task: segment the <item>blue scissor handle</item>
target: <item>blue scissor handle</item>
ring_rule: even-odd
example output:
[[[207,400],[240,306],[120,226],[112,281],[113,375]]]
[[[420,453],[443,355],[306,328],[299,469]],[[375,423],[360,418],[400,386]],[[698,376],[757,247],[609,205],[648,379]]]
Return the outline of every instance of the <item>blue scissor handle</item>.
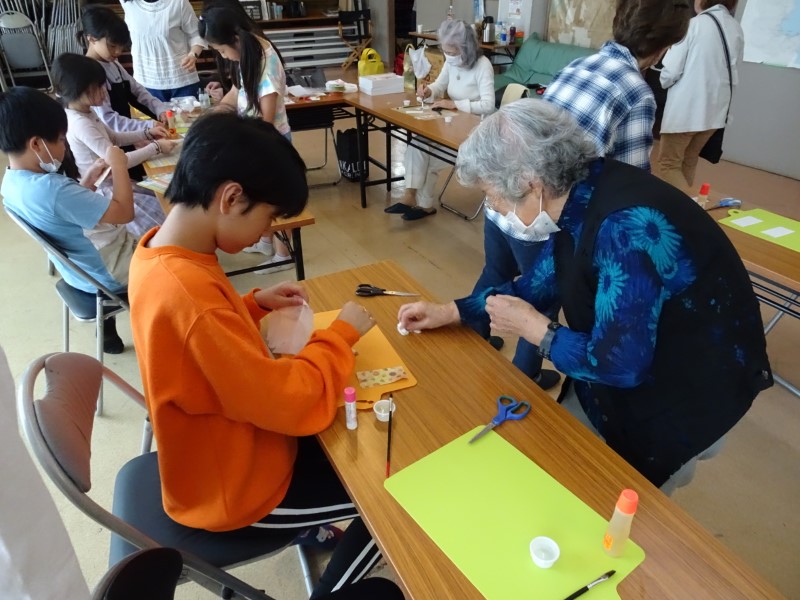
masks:
[[[525,401],[518,401],[511,397],[503,395],[497,398],[498,410],[498,414],[491,422],[496,426],[507,420],[518,420],[523,418],[530,412],[531,408],[530,404]]]

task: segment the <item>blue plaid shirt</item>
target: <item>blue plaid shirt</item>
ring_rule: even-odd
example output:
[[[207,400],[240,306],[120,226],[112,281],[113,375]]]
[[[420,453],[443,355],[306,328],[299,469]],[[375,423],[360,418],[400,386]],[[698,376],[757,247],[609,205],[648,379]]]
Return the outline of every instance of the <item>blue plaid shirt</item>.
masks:
[[[650,171],[650,153],[653,143],[652,129],[654,124],[656,105],[653,93],[641,74],[636,60],[627,48],[610,40],[596,54],[575,60],[562,70],[547,88],[544,96],[546,100],[562,107],[573,115],[595,144],[599,154]]]

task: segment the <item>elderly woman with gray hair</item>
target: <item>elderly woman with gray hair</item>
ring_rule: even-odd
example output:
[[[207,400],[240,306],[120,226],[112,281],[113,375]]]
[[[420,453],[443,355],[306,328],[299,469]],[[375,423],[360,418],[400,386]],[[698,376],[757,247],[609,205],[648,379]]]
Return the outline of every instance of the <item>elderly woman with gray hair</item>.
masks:
[[[492,112],[495,106],[494,87],[494,72],[490,61],[485,57],[481,56],[475,31],[463,21],[449,20],[442,23],[438,31],[438,38],[445,57],[445,63],[436,81],[429,86],[421,85],[417,92],[427,102],[432,102],[432,107],[484,115]],[[445,162],[418,149],[409,147],[405,156],[405,181],[406,193],[403,200],[385,209],[386,213],[401,214],[404,220],[414,221],[437,213],[433,206],[435,196],[434,191],[440,172],[448,166]],[[446,92],[450,99],[443,98]]]
[[[758,305],[742,262],[721,228],[682,192],[640,169],[610,159],[596,158],[594,148],[572,117],[560,108],[533,98],[512,103],[482,122],[458,151],[457,172],[463,184],[481,188],[494,209],[512,218],[518,229],[533,232],[543,240],[543,248],[530,268],[517,279],[447,304],[419,302],[402,306],[398,316],[401,325],[411,331],[464,323],[488,322],[497,331],[519,335],[538,347],[538,351],[568,377],[558,399],[641,473],[667,493],[691,479],[697,459],[709,457],[727,431],[746,413],[757,393],[773,384]],[[566,324],[556,320],[562,306]]]

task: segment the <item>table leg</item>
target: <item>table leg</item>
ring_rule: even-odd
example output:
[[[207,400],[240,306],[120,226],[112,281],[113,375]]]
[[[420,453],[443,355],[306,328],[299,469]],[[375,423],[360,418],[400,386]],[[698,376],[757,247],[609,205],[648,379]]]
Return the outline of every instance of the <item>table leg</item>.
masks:
[[[359,180],[360,186],[360,198],[362,208],[366,208],[367,204],[366,199],[366,180],[367,178],[366,167],[368,163],[368,155],[367,138],[368,132],[365,131],[367,120],[363,111],[356,108],[357,149],[357,153],[359,162],[360,174]]]
[[[301,236],[301,228],[298,227],[292,230],[292,235],[293,257],[295,262],[296,272],[296,277],[298,281],[305,279],[303,254]]]
[[[392,124],[387,122],[386,124],[385,137],[385,146],[386,166],[387,170],[386,177],[386,188],[387,192],[391,190],[392,178],[392,169],[391,146],[391,138]]]

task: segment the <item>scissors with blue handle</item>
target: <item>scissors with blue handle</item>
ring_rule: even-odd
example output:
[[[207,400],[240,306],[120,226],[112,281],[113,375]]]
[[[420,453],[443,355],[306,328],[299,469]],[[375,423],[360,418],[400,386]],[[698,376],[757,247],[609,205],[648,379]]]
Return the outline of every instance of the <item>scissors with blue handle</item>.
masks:
[[[418,294],[388,290],[374,286],[370,284],[359,284],[355,291],[356,295],[368,297],[381,295],[400,296],[418,296]]]
[[[498,412],[489,424],[488,424],[468,442],[472,443],[480,438],[500,424],[507,420],[519,420],[525,417],[530,411],[531,407],[529,403],[525,401],[518,401],[511,397],[503,395],[497,398]]]

